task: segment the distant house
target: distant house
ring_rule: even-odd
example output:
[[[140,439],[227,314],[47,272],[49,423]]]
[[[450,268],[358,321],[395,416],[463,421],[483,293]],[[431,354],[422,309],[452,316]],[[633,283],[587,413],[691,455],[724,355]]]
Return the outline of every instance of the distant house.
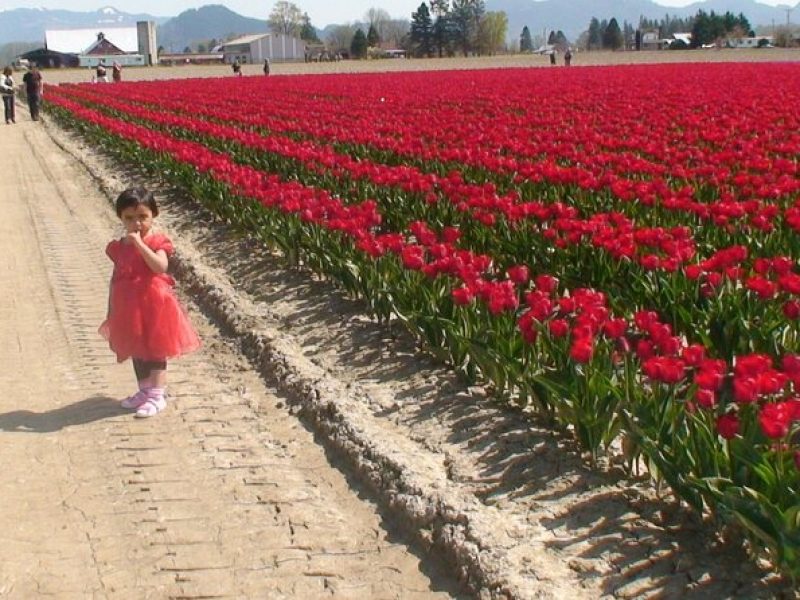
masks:
[[[758,36],[754,37],[729,38],[726,42],[727,47],[732,48],[757,48],[766,44],[769,45],[773,45],[774,41],[772,36]]]
[[[692,36],[691,32],[681,33],[672,33],[672,37],[659,40],[660,47],[663,49],[667,49],[671,47],[677,43],[680,45],[684,44],[688,47],[691,47],[692,40]]]
[[[661,41],[659,38],[659,31],[656,29],[652,29],[643,31],[641,37],[641,50],[659,50],[662,46]]]
[[[121,53],[134,53],[138,51],[138,36],[136,27],[108,27],[106,28],[55,30],[46,30],[45,35],[45,44],[48,49],[64,53],[81,54],[93,49],[108,48]]]
[[[222,52],[224,63],[231,64],[237,61],[242,64],[249,63],[262,63],[266,58],[273,62],[292,61],[303,61],[306,55],[306,43],[298,38],[281,34],[266,33],[243,36],[226,42],[217,48]]]
[[[78,29],[46,30],[45,35],[45,48],[20,56],[42,67],[87,66],[95,66],[102,61],[108,63],[117,62],[122,65],[137,65],[154,64],[156,55],[155,22],[141,21],[134,27],[109,27],[90,29]]]
[[[691,46],[692,42],[692,32],[684,32],[686,33],[681,32],[682,33],[674,33],[671,44],[677,41],[684,43],[687,46]]]

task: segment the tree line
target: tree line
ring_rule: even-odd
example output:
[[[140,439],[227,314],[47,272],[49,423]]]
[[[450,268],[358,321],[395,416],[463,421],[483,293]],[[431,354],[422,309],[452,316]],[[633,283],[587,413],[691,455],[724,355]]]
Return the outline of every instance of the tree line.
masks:
[[[421,4],[416,11],[412,12],[410,21],[394,20],[382,9],[373,8],[366,12],[367,23],[360,25],[338,25],[331,28],[326,39],[329,49],[335,52],[346,51],[352,58],[363,58],[369,55],[370,51],[384,45],[405,50],[412,56],[421,57],[492,54],[505,49],[508,26],[508,19],[504,12],[487,11],[484,0],[430,0]],[[321,43],[307,15],[295,4],[286,0],[279,0],[274,6],[267,21],[271,32],[295,36],[309,43]]]
[[[721,14],[699,10],[696,15],[684,18],[666,16],[660,20],[641,18],[636,29],[626,21],[621,28],[616,18],[600,21],[594,16],[578,44],[588,50],[616,50],[626,46],[640,49],[642,34],[647,31],[657,31],[660,40],[681,32],[691,33],[691,48],[716,43],[723,39],[735,37],[753,37],[755,34],[747,18],[741,12],[738,16],[728,12]]]
[[[473,54],[478,55],[493,54],[504,48],[509,19],[504,12],[487,11],[483,0],[452,0],[431,0],[427,3],[423,2],[412,14],[408,44],[408,48],[414,56],[421,57],[468,55]]]

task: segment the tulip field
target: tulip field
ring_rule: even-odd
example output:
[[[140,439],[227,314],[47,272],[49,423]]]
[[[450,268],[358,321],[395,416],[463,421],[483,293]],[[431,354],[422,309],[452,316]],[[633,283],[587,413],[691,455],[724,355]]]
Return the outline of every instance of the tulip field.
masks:
[[[800,65],[788,63],[700,64],[203,79],[49,86],[45,95],[51,115],[122,159],[143,166],[186,191],[225,220],[282,252],[288,261],[333,279],[379,320],[401,322],[431,354],[502,399],[571,436],[591,463],[613,452],[633,471],[643,465],[652,479],[717,524],[737,524],[756,554],[793,578],[800,574],[800,110]]]

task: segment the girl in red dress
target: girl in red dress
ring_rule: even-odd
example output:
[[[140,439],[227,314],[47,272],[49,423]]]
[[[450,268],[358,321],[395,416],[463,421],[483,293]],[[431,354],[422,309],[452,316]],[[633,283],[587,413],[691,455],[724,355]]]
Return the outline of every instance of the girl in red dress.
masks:
[[[116,200],[116,213],[122,222],[126,233],[121,239],[111,241],[105,251],[114,264],[110,290],[108,316],[98,331],[107,339],[119,363],[131,357],[139,388],[136,393],[121,402],[122,407],[136,409],[136,417],[152,417],[165,408],[166,360],[199,349],[200,341],[187,316],[172,291],[174,280],[167,274],[168,257],[175,251],[171,242],[165,235],[152,232],[154,218],[158,215],[158,208],[153,193],[140,186],[123,191]]]

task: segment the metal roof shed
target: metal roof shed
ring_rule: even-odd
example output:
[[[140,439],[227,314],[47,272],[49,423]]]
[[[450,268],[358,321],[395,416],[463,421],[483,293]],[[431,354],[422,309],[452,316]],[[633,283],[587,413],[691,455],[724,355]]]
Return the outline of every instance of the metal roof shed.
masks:
[[[224,62],[230,64],[237,60],[241,63],[260,63],[267,59],[271,61],[299,61],[304,60],[306,46],[304,42],[298,38],[281,34],[264,33],[266,34],[253,34],[234,39],[222,44],[220,48],[224,56]]]

